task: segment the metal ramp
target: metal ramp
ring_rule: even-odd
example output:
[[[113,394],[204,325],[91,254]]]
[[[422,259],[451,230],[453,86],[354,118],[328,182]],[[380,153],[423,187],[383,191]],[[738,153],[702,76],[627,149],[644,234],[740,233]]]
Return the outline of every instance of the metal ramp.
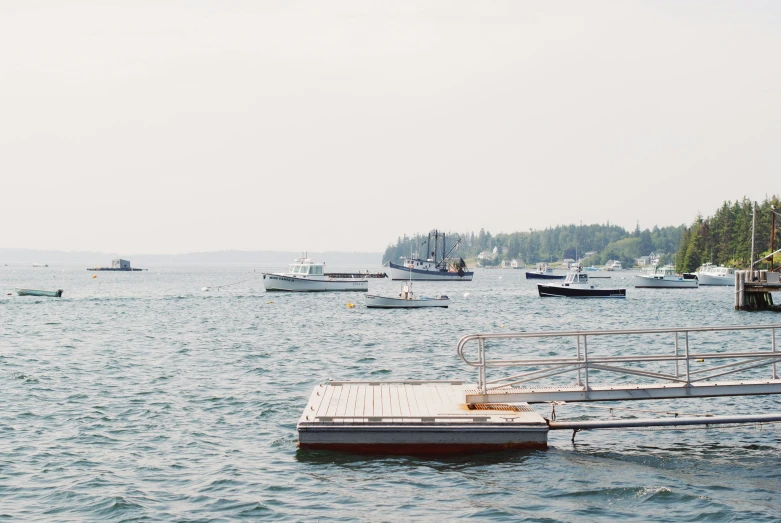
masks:
[[[599,331],[575,331],[479,334],[463,336],[457,347],[457,355],[467,364],[478,369],[477,388],[465,390],[466,403],[539,403],[556,401],[579,402],[662,399],[775,394],[781,393],[781,383],[775,367],[781,358],[776,346],[776,329],[781,328],[781,324],[764,325]],[[532,339],[539,343],[552,338],[572,340],[569,355],[560,355],[566,348],[554,351],[554,355],[546,357],[511,359],[488,359],[487,341]],[[603,341],[612,340],[615,349],[616,337],[632,337],[632,347],[644,347],[642,338],[651,334],[656,339],[669,336],[669,343],[649,344],[644,353],[632,356],[610,355],[605,349]],[[640,376],[641,383],[604,383],[605,376]],[[754,374],[747,380],[747,372],[762,367],[769,367],[767,379],[758,379]],[[512,374],[488,379],[488,370],[515,369]],[[469,342],[477,342],[476,359],[467,358],[466,349]],[[726,333],[721,339],[708,338],[704,333]],[[557,383],[565,373],[573,377],[569,383]],[[707,347],[708,351],[697,351],[697,341]],[[730,376],[734,381],[715,381],[724,376]]]

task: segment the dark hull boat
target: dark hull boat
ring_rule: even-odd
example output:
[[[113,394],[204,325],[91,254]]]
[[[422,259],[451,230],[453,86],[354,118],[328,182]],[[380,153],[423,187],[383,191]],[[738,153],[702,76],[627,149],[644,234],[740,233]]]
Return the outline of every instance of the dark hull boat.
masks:
[[[546,285],[538,284],[538,290],[540,297],[555,297],[578,298],[626,298],[626,289],[601,289],[595,288],[585,289],[573,287],[566,287],[558,285]]]
[[[598,288],[590,284],[588,280],[588,274],[578,271],[567,274],[565,282],[546,285],[542,284],[538,284],[539,297],[587,298],[626,298],[626,289],[614,289]]]
[[[561,280],[566,277],[563,275],[548,274],[535,272],[531,272],[527,271],[526,274],[526,279],[534,279],[557,280]]]

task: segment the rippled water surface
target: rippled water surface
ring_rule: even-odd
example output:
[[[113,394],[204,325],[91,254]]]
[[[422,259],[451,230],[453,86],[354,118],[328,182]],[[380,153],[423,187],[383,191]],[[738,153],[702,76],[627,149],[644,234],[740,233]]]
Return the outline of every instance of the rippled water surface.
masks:
[[[651,521],[778,521],[781,507],[781,443],[776,426],[737,427],[726,430],[598,431],[579,433],[573,446],[570,433],[550,432],[549,450],[428,459],[298,451],[295,424],[314,386],[327,379],[476,379],[476,373],[457,358],[453,349],[461,335],[476,332],[781,323],[777,313],[735,313],[731,288],[662,291],[629,289],[627,300],[576,301],[537,298],[534,283],[522,279],[522,271],[478,271],[472,283],[418,283],[418,294],[448,294],[456,300],[450,309],[409,311],[367,310],[361,294],[267,294],[252,268],[155,268],[141,273],[89,273],[81,268],[0,268],[0,520],[115,521],[326,520],[435,520],[465,518],[502,521]],[[773,396],[610,405],[623,408],[674,409],[689,413],[744,414],[781,412],[779,401]],[[609,411],[564,404],[556,410],[560,419],[605,418]],[[7,296],[16,287],[65,289],[63,299]],[[561,346],[497,346],[498,351],[558,355]],[[643,351],[643,343],[629,340],[592,349],[633,354]],[[397,282],[371,281],[371,292],[396,294]],[[703,335],[699,343],[718,348],[729,339]],[[768,347],[768,339],[749,334],[743,342]],[[240,284],[204,292],[201,288],[248,279]],[[628,272],[600,282],[626,284]],[[358,300],[358,307],[349,310],[345,303]],[[753,376],[770,376],[768,367]]]

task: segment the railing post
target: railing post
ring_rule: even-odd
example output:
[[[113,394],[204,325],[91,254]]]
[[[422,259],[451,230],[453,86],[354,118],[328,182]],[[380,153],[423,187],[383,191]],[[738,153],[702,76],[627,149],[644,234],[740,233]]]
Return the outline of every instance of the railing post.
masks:
[[[686,363],[685,367],[686,377],[686,381],[687,385],[690,384],[689,368],[690,364],[689,359],[689,341],[688,330],[685,333],[685,349]]]
[[[771,329],[771,344],[772,352],[776,353],[776,348],[775,329],[773,326]],[[772,365],[772,379],[776,380],[777,378],[778,380],[776,369],[776,362],[774,361]]]
[[[580,334],[576,336],[577,342],[577,358],[578,362],[577,379],[577,384],[578,386],[582,386],[581,375],[581,369],[580,365],[581,355]]]
[[[486,393],[486,379],[485,356],[485,340],[482,338],[478,338],[479,356],[480,363],[478,383],[478,388],[481,394]]]
[[[678,332],[674,332],[675,346],[675,375],[677,379],[679,376],[679,364],[678,360],[679,352],[679,347]]]
[[[583,338],[584,350],[585,383],[586,394],[588,394],[589,386],[589,374],[588,359],[587,336],[584,334]]]

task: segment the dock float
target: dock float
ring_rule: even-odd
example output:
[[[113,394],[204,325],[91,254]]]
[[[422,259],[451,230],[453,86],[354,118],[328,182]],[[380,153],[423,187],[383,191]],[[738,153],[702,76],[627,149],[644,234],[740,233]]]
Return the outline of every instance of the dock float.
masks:
[[[466,391],[476,387],[460,381],[369,381],[365,382],[332,381],[316,386],[298,422],[299,444],[300,449],[349,451],[354,452],[415,455],[448,454],[510,449],[543,448],[547,446],[548,425],[544,418],[526,404],[466,404]]]

